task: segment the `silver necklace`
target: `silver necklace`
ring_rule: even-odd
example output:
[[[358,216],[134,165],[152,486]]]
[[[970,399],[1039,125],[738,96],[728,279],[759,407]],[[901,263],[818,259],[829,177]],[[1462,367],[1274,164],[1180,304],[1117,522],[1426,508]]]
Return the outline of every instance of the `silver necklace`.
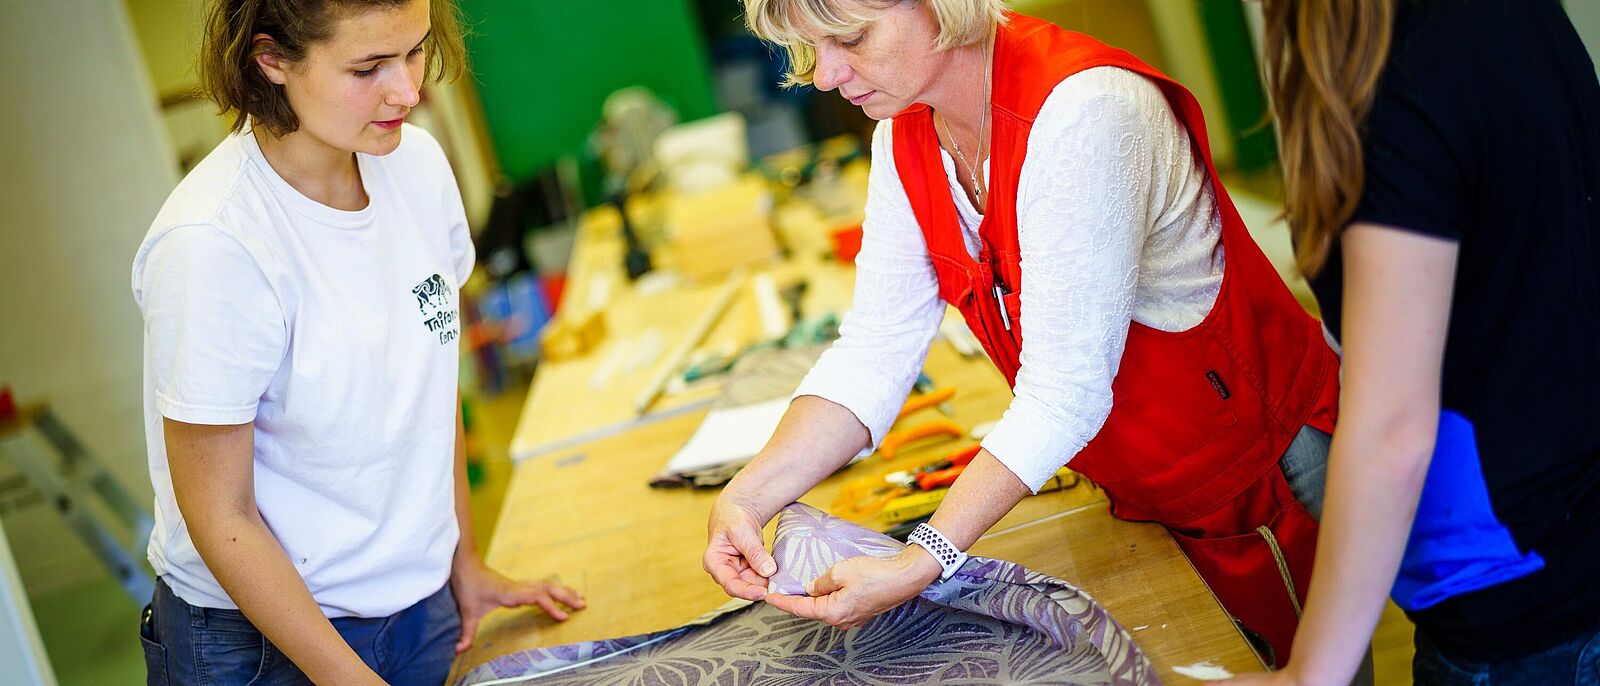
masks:
[[[985,83],[982,112],[980,117],[979,146],[976,157],[981,161],[987,146],[992,82],[992,57],[993,53],[991,36],[991,44],[986,50],[985,75]],[[984,209],[986,192],[980,185],[976,167],[968,161],[944,119],[941,115],[939,121],[959,160],[968,173],[975,198],[980,211]]]

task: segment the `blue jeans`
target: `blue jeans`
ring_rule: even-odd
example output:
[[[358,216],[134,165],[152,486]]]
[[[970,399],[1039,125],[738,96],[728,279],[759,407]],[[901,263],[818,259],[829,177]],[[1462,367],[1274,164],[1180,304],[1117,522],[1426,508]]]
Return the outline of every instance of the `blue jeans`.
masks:
[[[1600,626],[1563,643],[1537,653],[1516,659],[1493,662],[1480,662],[1445,656],[1419,632],[1415,637],[1416,650],[1413,661],[1413,680],[1419,686],[1600,686]]]
[[[1327,465],[1332,436],[1309,426],[1303,426],[1278,463],[1295,498],[1320,523],[1324,500]],[[1371,646],[1351,682],[1352,686],[1371,686],[1375,679]]]
[[[295,664],[266,639],[239,610],[194,607],[178,597],[159,579],[152,603],[145,608],[139,633],[145,654],[149,686],[185,685],[254,686],[307,686],[312,683]],[[448,584],[437,592],[392,616],[379,618],[335,618],[330,622],[361,659],[388,683],[398,686],[439,686],[447,677],[460,631],[460,617]]]

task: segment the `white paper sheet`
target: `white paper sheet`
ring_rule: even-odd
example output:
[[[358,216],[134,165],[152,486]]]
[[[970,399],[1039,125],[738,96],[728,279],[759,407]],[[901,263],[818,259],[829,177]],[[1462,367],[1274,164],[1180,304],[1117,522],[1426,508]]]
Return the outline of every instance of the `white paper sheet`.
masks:
[[[790,398],[782,397],[774,400],[741,407],[714,409],[709,413],[691,438],[669,461],[666,471],[678,474],[751,460],[761,450],[777,427],[790,402]]]

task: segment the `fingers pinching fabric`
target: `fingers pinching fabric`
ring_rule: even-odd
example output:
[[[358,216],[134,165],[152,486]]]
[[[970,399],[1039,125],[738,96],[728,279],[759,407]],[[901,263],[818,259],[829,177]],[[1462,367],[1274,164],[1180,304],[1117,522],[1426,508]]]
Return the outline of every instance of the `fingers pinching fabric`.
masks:
[[[1159,684],[1154,668],[1129,634],[1091,597],[1065,582],[1002,560],[974,557],[948,580],[933,583],[918,597],[849,631],[790,615],[766,604],[735,600],[679,628],[643,635],[530,650],[498,658],[464,673],[455,686],[618,684],[645,686],[847,684],[869,686],[924,684],[1053,684],[1147,686]],[[796,502],[780,512],[773,554],[780,569],[770,581],[775,593],[804,594],[806,584],[838,562],[856,556],[890,557],[905,546],[891,538]]]

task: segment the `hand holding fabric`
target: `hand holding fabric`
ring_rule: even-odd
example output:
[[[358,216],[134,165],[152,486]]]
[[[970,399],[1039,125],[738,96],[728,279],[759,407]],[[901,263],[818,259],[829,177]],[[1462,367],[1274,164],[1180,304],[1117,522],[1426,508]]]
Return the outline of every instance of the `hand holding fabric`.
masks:
[[[458,564],[449,581],[461,616],[461,636],[454,649],[458,655],[471,647],[479,623],[484,616],[496,608],[537,605],[556,621],[566,621],[570,614],[562,606],[578,611],[586,606],[584,598],[577,591],[557,582],[545,581],[513,580],[495,571],[479,561],[468,564]]]
[[[708,524],[708,544],[702,560],[703,567],[729,596],[753,601],[761,599],[768,591],[768,580],[777,570],[777,564],[763,545],[762,520],[755,515],[751,508],[725,493],[713,505]]]
[[[773,593],[764,598],[772,606],[798,616],[821,621],[842,629],[853,628],[914,598],[939,577],[941,569],[937,561],[920,546],[909,546],[892,557],[858,556],[839,562],[807,585],[807,597]]]

